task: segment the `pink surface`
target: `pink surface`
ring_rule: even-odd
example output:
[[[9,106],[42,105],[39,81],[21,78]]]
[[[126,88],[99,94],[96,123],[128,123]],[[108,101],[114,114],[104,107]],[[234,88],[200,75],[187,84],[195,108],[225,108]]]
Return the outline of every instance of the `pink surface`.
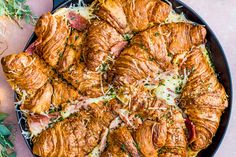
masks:
[[[227,58],[230,66],[234,87],[234,91],[236,90],[236,86],[235,82],[236,76],[236,54],[235,50],[236,42],[236,1],[234,0],[181,0],[190,6],[206,21],[216,34],[222,45],[226,53]],[[17,124],[13,102],[13,93],[10,87],[7,83],[4,76],[1,67],[0,69],[0,98],[1,102],[0,107],[0,111],[5,112],[11,114],[7,121],[15,126],[16,137],[15,140],[15,147],[18,157],[31,157],[32,155],[28,149],[24,142]],[[2,55],[0,55],[0,58],[8,54],[14,53],[22,51],[25,45],[33,31],[33,27],[22,23],[25,29],[21,30],[15,25],[11,22],[5,21],[4,19],[0,18],[0,50],[4,48],[4,44],[1,44],[5,40],[8,44],[8,50]],[[233,104],[231,120],[225,137],[220,147],[215,156],[216,157],[232,157],[236,156],[236,115],[236,109]],[[39,15],[52,9],[52,1],[48,0],[29,0],[29,3],[32,7],[33,12],[37,15]],[[7,38],[3,38],[1,35],[4,33]]]

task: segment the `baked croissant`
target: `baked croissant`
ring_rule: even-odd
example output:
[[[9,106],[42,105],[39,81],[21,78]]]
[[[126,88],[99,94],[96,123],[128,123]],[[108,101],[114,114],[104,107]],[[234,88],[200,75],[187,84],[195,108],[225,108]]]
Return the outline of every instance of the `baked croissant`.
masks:
[[[41,113],[45,112],[49,110],[51,104],[58,108],[62,104],[68,102],[72,102],[76,100],[80,97],[79,93],[74,88],[63,81],[52,71],[50,67],[48,68],[46,65],[37,55],[33,54],[32,55],[24,52],[17,54],[13,54],[2,58],[2,62],[3,68],[7,78],[13,89],[17,90],[19,87],[21,90],[25,90],[28,95],[24,105],[21,106],[21,109],[26,109],[32,112],[37,113]],[[50,78],[52,80],[50,83]]]
[[[92,97],[97,97],[103,95],[106,87],[101,78],[101,74],[96,71],[97,66],[100,66],[106,59],[111,50],[115,53],[121,52],[122,47],[127,43],[123,41],[123,37],[117,33],[115,29],[110,26],[105,22],[101,22],[97,20],[92,21],[90,26],[88,32],[85,31],[81,32],[74,29],[69,35],[66,20],[61,21],[60,28],[56,22],[55,23],[56,19],[63,19],[63,16],[54,16],[48,13],[41,17],[36,26],[35,32],[38,37],[36,44],[36,53],[43,59],[53,68],[57,70],[63,77],[67,82],[72,84],[79,92],[85,95]],[[58,51],[54,51],[50,46],[47,46],[48,43],[53,44],[54,41],[57,42],[54,38],[59,38],[60,35],[60,42],[64,42],[59,45],[52,45],[58,50],[63,50],[58,53]],[[104,53],[104,57],[99,57],[96,55],[100,55]],[[53,64],[46,56],[47,56],[53,60]],[[64,41],[64,35],[67,39],[68,36],[68,40]],[[50,27],[45,27],[46,24],[50,25]],[[40,50],[40,46],[44,48],[43,50]],[[53,55],[58,57],[49,57]],[[87,60],[84,63],[84,57]],[[52,35],[57,32],[57,35]],[[103,38],[105,40],[100,40]],[[83,44],[86,42],[86,45]]]
[[[205,42],[206,31],[203,26],[196,26],[192,24],[186,23],[170,23],[172,24],[167,24],[156,26],[140,33],[133,38],[131,42],[131,45],[122,52],[117,60],[116,60],[110,75],[112,77],[114,77],[115,84],[122,85],[129,85],[134,83],[137,81],[148,78],[151,83],[156,75],[161,72],[169,69],[172,65],[173,56],[179,54],[183,55],[190,51],[192,47],[197,46]]]
[[[122,156],[123,156],[126,154],[127,154],[133,157],[138,157],[140,156],[134,140],[130,132],[127,128],[128,127],[121,127],[111,132],[108,138],[108,141],[109,145],[107,149],[101,156],[105,157],[105,156],[107,157],[115,155],[118,153]],[[121,151],[125,152],[123,153],[119,152]]]
[[[186,156],[187,152],[187,135],[185,132],[186,128],[184,119],[180,110],[174,106],[167,105],[164,100],[160,100],[156,98],[146,98],[145,101],[139,101],[139,106],[143,105],[142,109],[137,107],[135,113],[142,117],[144,120],[143,124],[139,126],[137,130],[133,134],[134,138],[138,145],[141,153],[146,157],[155,157],[159,156],[163,157],[168,156]],[[138,105],[136,101],[131,105]]]
[[[61,73],[68,71],[69,68],[75,64],[77,64],[81,63],[82,53],[82,47],[84,40],[86,32],[80,32],[74,29],[75,30],[71,30],[71,33],[68,39],[65,49],[62,56],[60,57],[58,62],[59,62],[57,66],[58,71]]]
[[[35,30],[35,34],[36,34],[38,38],[36,42],[36,53],[46,61],[50,66],[55,67],[57,64],[60,58],[63,54],[67,39],[70,33],[70,30],[68,25],[67,22],[63,16],[54,16],[50,14],[52,13],[47,13],[42,16],[41,16],[36,25]]]
[[[80,111],[76,117],[72,117],[59,122],[52,127],[44,131],[38,136],[33,140],[34,145],[33,148],[33,153],[40,156],[44,157],[71,156],[78,156],[82,157],[91,152],[94,147],[98,144],[101,134],[104,130],[104,129],[108,127],[110,123],[114,118],[114,116],[109,110],[102,102],[98,104],[91,104],[88,111],[84,110]]]
[[[135,0],[131,1],[123,0],[99,0],[100,4],[100,7],[97,12],[95,12],[99,17],[106,21],[119,31],[121,34],[142,31],[148,28],[151,24],[152,23],[161,23],[165,21],[165,20],[168,16],[171,10],[171,7],[166,3],[160,0]]]
[[[156,61],[164,70],[168,69],[175,58],[179,57],[179,59],[183,59],[187,52],[191,50],[192,47],[199,46],[199,45],[204,43],[205,41],[206,34],[206,30],[203,26],[199,25],[196,25],[188,23],[167,23],[169,24],[165,24],[152,27],[152,28],[142,32],[138,34],[133,38],[131,43],[140,45],[147,49],[147,51],[153,56],[152,60]]]
[[[106,151],[101,154],[101,157],[112,157],[110,156],[115,157],[125,157],[129,156],[129,153],[125,152],[119,145],[113,144],[114,145],[110,145],[108,146]]]
[[[110,58],[116,57],[120,54],[119,53],[124,47],[127,43],[119,33],[112,27],[107,23],[105,21],[97,20],[93,20],[91,23],[90,27],[88,29],[85,45],[85,49],[84,51],[85,55],[86,65],[88,69],[94,71],[98,69],[101,64],[105,62],[108,56],[110,56]]]
[[[9,55],[2,58],[1,63],[2,63],[3,71],[4,71],[9,83],[12,87],[14,89],[21,88],[19,89],[25,90],[29,93],[35,93],[39,89],[47,82],[49,78],[49,74],[52,72],[51,69],[46,67],[46,65],[42,63],[36,55],[31,55],[27,53],[21,52],[23,53]]]
[[[143,79],[143,80],[147,78],[154,79],[157,73],[161,72],[162,71],[157,63],[150,59],[153,57],[149,54],[145,48],[139,45],[133,45],[127,48],[121,53],[120,57],[116,60],[114,65],[111,71],[112,72],[110,77],[114,80],[115,85],[131,85],[136,82]]]
[[[49,111],[51,103],[52,96],[54,92],[53,89],[53,87],[48,81],[43,87],[39,88],[34,96],[29,101],[29,103],[23,103],[25,104],[21,105],[21,109],[28,110],[34,113],[42,113],[48,111]]]
[[[224,110],[228,105],[227,96],[225,91],[222,85],[218,81],[213,69],[209,64],[206,58],[204,57],[203,52],[200,48],[197,48],[188,53],[186,61],[182,67],[182,69],[186,69],[189,73],[188,81],[186,85],[183,90],[180,101],[180,106],[184,111],[190,120],[195,126],[195,131],[196,135],[190,140],[191,144],[190,146],[193,151],[199,151],[205,148],[210,144],[212,139],[216,132],[220,122],[220,118]]]
[[[106,149],[101,156],[112,156],[118,154],[122,156],[128,155],[133,156],[158,157],[173,156],[187,156],[187,138],[185,122],[181,112],[177,107],[173,106],[167,105],[165,101],[155,98],[147,97],[145,100],[148,105],[144,105],[142,100],[138,102],[140,107],[138,107],[134,110],[130,111],[133,115],[137,116],[142,117],[142,123],[136,128],[131,129],[126,126],[122,126],[115,130],[110,132],[108,139],[108,145]],[[135,105],[137,102],[134,100],[131,106]]]

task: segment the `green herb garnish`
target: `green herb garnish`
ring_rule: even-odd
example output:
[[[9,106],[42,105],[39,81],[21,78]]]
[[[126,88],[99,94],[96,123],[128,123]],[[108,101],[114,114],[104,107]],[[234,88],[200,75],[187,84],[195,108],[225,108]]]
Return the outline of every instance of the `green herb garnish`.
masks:
[[[100,72],[104,72],[108,71],[109,67],[109,64],[105,63],[102,63],[100,66],[99,70]]]
[[[79,37],[77,34],[75,37],[75,39],[76,41]]]
[[[125,41],[130,41],[132,37],[130,34],[124,34],[123,37]]]
[[[37,17],[33,15],[31,10],[29,6],[26,4],[26,0],[0,0],[0,16],[6,15],[4,16],[6,16],[12,20],[22,29],[24,28],[19,24],[18,20],[20,20],[24,19],[26,23],[30,24],[35,24],[36,22]]]
[[[173,54],[169,52],[168,53],[168,57],[171,57],[172,59],[173,55]]]
[[[155,34],[156,37],[160,35],[159,34],[157,31]]]
[[[124,144],[121,144],[121,147],[122,151],[126,152],[126,148]]]
[[[14,151],[14,147],[13,143],[9,140],[9,136],[11,135],[11,132],[8,126],[6,126],[3,122],[8,115],[4,113],[0,113],[0,157],[16,157],[16,153]]]
[[[149,61],[154,61],[154,58],[150,57],[149,56]]]

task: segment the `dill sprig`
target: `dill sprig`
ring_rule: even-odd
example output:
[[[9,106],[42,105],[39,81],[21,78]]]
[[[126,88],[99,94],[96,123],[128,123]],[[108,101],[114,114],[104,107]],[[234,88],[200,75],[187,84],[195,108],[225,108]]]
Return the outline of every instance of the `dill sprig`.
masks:
[[[0,16],[6,15],[4,16],[6,16],[16,23],[22,30],[23,28],[19,23],[18,21],[24,19],[26,23],[31,24],[35,24],[36,22],[37,17],[36,16],[32,14],[32,12],[30,8],[26,3],[26,0],[0,0]]]

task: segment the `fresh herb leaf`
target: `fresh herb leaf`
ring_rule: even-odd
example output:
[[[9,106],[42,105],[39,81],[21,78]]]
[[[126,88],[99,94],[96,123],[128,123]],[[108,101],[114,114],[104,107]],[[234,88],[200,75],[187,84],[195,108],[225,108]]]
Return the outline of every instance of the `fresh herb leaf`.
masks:
[[[108,71],[109,67],[109,64],[105,63],[102,63],[100,66],[99,70],[100,72],[104,72]]]
[[[150,57],[149,56],[149,61],[154,61],[154,58]]]
[[[74,44],[70,44],[70,46],[69,44],[70,48],[74,48],[75,47]]]
[[[13,145],[11,141],[6,137],[0,134],[0,143],[3,147],[7,148],[11,148],[12,150],[13,146]]]
[[[173,54],[169,52],[168,53],[168,57],[173,57]]]
[[[182,90],[182,85],[180,85],[180,86],[175,88],[175,93],[177,94],[181,94]]]
[[[26,15],[25,17],[25,21],[28,25],[29,23],[30,25],[31,19],[29,15]]]
[[[27,1],[25,0],[15,0],[20,3],[25,3]]]
[[[76,41],[79,37],[77,34],[75,37],[75,39]]]
[[[2,136],[7,136],[11,135],[11,133],[9,129],[5,126],[1,124],[0,125],[0,134],[4,135]]]
[[[16,153],[14,152],[12,152],[12,153],[7,156],[9,157],[16,157]]]
[[[4,9],[2,5],[0,3],[0,16],[4,15]]]
[[[13,149],[14,149],[14,145],[13,144],[8,138],[11,134],[11,133],[8,127],[6,127],[3,123],[3,122],[8,115],[9,114],[1,113],[0,114],[0,157],[16,157],[16,154]]]
[[[126,148],[124,144],[121,144],[121,149],[125,152],[126,152]]]
[[[0,113],[0,122],[4,120],[5,120],[5,118],[9,115],[5,113]]]
[[[159,34],[157,31],[155,34],[156,37],[160,35]]]
[[[26,23],[28,23],[35,24],[35,20],[37,17],[33,15],[31,10],[29,6],[26,4],[26,0],[0,0],[0,16],[4,15],[6,16],[16,23],[21,29],[23,27],[19,24],[18,20],[20,20],[24,19]]]
[[[130,41],[132,37],[131,36],[130,34],[124,34],[123,37],[125,41]]]

